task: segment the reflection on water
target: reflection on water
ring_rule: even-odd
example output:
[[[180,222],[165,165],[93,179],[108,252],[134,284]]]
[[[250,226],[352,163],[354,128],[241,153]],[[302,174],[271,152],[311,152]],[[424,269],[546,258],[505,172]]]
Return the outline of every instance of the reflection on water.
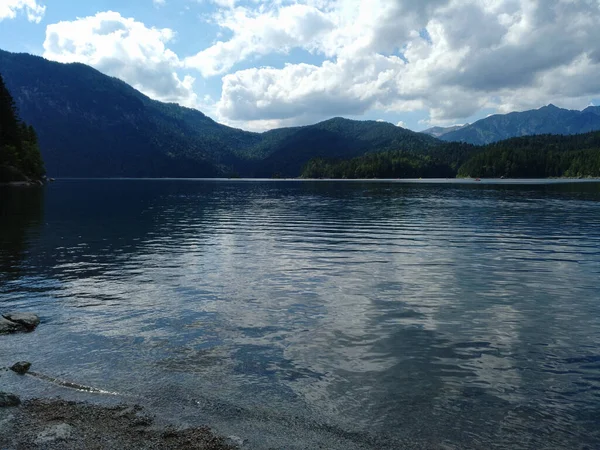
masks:
[[[43,209],[44,189],[36,187],[22,188],[17,189],[0,186],[0,283],[4,282],[9,278],[17,277],[19,268],[27,250],[27,242],[31,234],[35,233],[41,224],[43,216]]]
[[[35,204],[1,199],[2,220],[0,305],[5,309],[37,310],[45,321],[35,333],[4,338],[0,356],[2,366],[19,359],[32,360],[37,371],[137,399],[164,416],[175,417],[182,423],[210,423],[222,432],[245,437],[249,448],[392,448],[403,446],[458,448],[498,447],[543,448],[600,447],[600,287],[600,184],[516,185],[462,184],[408,184],[379,182],[63,181],[48,186],[41,218],[41,196]],[[1,382],[24,395],[74,395],[55,387],[2,375]]]

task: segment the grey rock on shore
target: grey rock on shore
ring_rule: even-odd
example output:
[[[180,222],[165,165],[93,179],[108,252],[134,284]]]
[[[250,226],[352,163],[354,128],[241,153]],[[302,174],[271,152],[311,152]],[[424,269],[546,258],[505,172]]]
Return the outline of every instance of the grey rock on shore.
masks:
[[[11,322],[19,324],[25,328],[30,331],[34,329],[39,325],[40,321],[39,317],[35,314],[29,313],[20,313],[11,313],[3,314],[3,318]]]
[[[75,430],[71,425],[64,423],[52,425],[46,428],[40,433],[36,436],[34,443],[38,445],[42,445],[51,443],[57,441],[64,441],[69,440],[72,436]]]
[[[11,365],[10,370],[20,375],[22,375],[26,374],[29,370],[31,366],[30,362],[23,361],[15,363],[12,367]]]
[[[0,334],[5,334],[18,332],[27,331],[27,329],[24,325],[8,320],[4,317],[0,317]]]
[[[15,395],[3,392],[0,392],[0,407],[12,407],[19,406],[21,402],[19,397]]]

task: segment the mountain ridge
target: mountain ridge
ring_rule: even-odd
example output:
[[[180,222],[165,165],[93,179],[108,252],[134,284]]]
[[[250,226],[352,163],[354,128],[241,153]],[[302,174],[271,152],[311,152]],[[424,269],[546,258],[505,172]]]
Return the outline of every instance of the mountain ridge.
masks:
[[[80,63],[62,64],[24,53],[17,54],[0,50],[0,71],[13,95],[21,117],[37,130],[40,145],[49,175],[57,177],[208,177],[241,176],[250,177],[299,176],[307,163],[316,158],[335,160],[350,159],[377,152],[403,152],[415,155],[422,165],[425,156],[446,159],[455,169],[463,156],[478,150],[460,146],[447,146],[444,142],[481,144],[513,137],[561,132],[566,134],[600,130],[600,107],[590,106],[581,111],[561,109],[551,104],[536,110],[495,115],[466,126],[426,130],[431,133],[418,133],[386,122],[374,121],[360,121],[336,117],[311,125],[275,129],[259,133],[234,128],[218,123],[198,110],[151,99],[119,79],[105,75],[93,68]],[[442,133],[440,140],[430,134]]]
[[[600,107],[590,106],[582,110],[572,110],[556,107],[553,103],[540,108],[526,111],[492,115],[456,130],[450,130],[439,135],[438,138],[445,141],[452,141],[463,142],[478,145],[484,145],[515,137],[550,134],[565,135],[581,134],[600,130]]]
[[[254,133],[222,125],[197,110],[151,99],[122,81],[80,63],[62,64],[24,53],[16,54],[0,50],[0,69],[14,97],[21,115],[38,130],[40,145],[50,176],[207,177],[235,175],[244,176],[299,176],[304,164],[312,157],[352,157],[368,152],[397,146],[415,150],[431,147],[439,142],[430,136],[385,123],[335,118],[309,126],[277,129],[261,133]]]

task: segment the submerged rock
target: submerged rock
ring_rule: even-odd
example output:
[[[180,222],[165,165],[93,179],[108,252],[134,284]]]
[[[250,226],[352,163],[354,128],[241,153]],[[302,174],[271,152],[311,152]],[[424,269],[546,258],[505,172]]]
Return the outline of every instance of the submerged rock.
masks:
[[[29,313],[10,313],[6,314],[3,314],[3,318],[11,322],[16,323],[21,325],[30,331],[34,329],[39,325],[40,321],[39,317],[35,314]]]
[[[6,393],[4,392],[0,392],[0,407],[14,407],[19,406],[21,402],[19,397],[13,394]]]
[[[22,375],[26,374],[29,370],[31,366],[30,362],[21,361],[16,363],[12,366],[10,368],[12,371],[20,375]]]
[[[13,322],[5,318],[0,316],[0,334],[4,334],[25,331],[28,329],[23,325],[19,323]]]

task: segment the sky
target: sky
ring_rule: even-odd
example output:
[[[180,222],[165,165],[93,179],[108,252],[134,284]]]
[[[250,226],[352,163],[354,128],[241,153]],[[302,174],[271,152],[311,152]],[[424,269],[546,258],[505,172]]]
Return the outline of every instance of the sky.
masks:
[[[313,123],[337,116],[363,120],[381,120],[418,131],[429,127],[469,123],[492,114],[538,108],[550,103],[570,109],[582,109],[591,104],[600,105],[600,0],[118,0],[0,0],[0,49],[30,53],[61,62],[81,62],[124,81],[152,98],[196,108],[223,124],[254,131]]]

